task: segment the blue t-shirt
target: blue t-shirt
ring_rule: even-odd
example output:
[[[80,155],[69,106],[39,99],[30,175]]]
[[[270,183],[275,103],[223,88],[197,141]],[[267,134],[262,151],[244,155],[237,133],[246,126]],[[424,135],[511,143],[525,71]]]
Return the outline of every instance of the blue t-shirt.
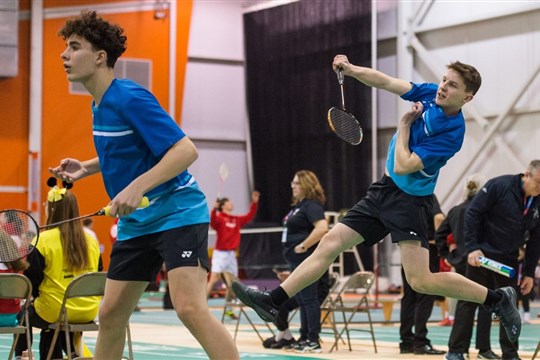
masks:
[[[159,104],[156,98],[148,91],[131,80],[123,79],[114,79],[104,95],[99,106],[92,105],[94,143],[98,155],[103,179],[108,196],[112,199],[136,178],[156,165],[173,145],[183,138],[185,134]],[[150,206],[143,209],[137,209],[134,213],[120,218],[118,225],[118,241],[182,226],[209,222],[209,213],[205,196],[190,173],[186,170],[177,176],[153,189],[144,195],[150,199]]]
[[[409,151],[416,153],[420,158],[424,166],[422,170],[406,175],[398,175],[394,173],[394,165],[395,145],[397,137],[397,131],[389,145],[386,166],[389,175],[401,190],[411,195],[420,196],[427,196],[433,194],[439,173],[439,171],[453,155],[459,151],[463,143],[465,132],[465,122],[461,110],[457,115],[447,116],[435,102],[438,85],[433,83],[416,84],[412,83],[412,89],[401,96],[404,100],[415,102],[420,101],[423,105],[423,114],[410,126]]]

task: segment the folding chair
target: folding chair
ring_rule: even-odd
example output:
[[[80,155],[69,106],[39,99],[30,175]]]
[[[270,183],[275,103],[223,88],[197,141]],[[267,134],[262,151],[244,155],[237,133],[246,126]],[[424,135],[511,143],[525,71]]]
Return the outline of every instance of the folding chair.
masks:
[[[26,334],[28,354],[32,359],[31,328],[29,325],[28,311],[27,310],[30,303],[30,299],[32,295],[32,286],[30,281],[25,275],[14,273],[2,273],[0,276],[0,298],[5,299],[19,299],[24,302],[22,307],[23,317],[21,322],[19,325],[11,327],[0,327],[0,334],[15,334],[8,360],[11,360],[15,351],[15,346],[18,340],[20,334]]]
[[[371,272],[357,272],[337,286],[336,291],[327,301],[322,309],[324,312],[325,316],[322,320],[322,324],[327,324],[332,328],[335,339],[330,351],[337,350],[339,341],[344,341],[343,334],[346,333],[349,350],[352,351],[350,335],[351,331],[370,332],[375,352],[377,354],[377,348],[368,300],[368,294],[370,289],[374,282],[374,274]],[[358,321],[353,319],[360,313],[367,313],[367,321]],[[351,327],[355,324],[359,324],[368,325],[369,329]],[[338,325],[344,326],[338,332]],[[339,315],[337,318],[336,313]]]
[[[539,341],[535,351],[531,359],[532,360],[534,360],[535,359],[537,355],[540,350],[540,341]]]
[[[245,310],[245,305],[240,301],[236,297],[232,288],[232,282],[238,279],[236,276],[229,272],[222,272],[221,276],[227,288],[225,296],[225,304],[223,310],[221,321],[223,323],[228,309],[238,309],[239,313],[235,326],[234,339],[236,341],[237,334],[240,323],[243,315],[250,324],[253,329],[260,339],[264,342],[264,339],[259,332],[256,325],[263,325],[261,324],[257,324],[252,321]],[[265,321],[264,324],[269,331],[274,335],[272,328]]]
[[[72,346],[69,335],[70,332],[98,331],[99,325],[95,320],[88,323],[70,323],[68,317],[67,308],[67,304],[70,299],[81,297],[103,296],[105,287],[106,277],[106,272],[90,272],[76,277],[68,286],[65,293],[57,321],[48,327],[55,331],[53,337],[52,343],[46,360],[50,360],[60,331],[64,331],[66,340],[67,350],[67,356],[68,360],[72,360]],[[133,360],[133,355],[129,321],[126,331],[129,355],[129,359]],[[81,357],[76,359],[82,359]]]

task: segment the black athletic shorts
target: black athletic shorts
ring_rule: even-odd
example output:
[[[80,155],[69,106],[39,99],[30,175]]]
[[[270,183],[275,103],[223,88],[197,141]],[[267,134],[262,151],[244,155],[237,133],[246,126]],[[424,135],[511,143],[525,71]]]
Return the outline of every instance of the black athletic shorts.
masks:
[[[107,277],[114,280],[135,281],[155,281],[164,261],[167,271],[180,267],[201,265],[209,271],[209,265],[207,245],[208,241],[208,224],[196,224],[145,235],[122,241],[116,241],[113,245]]]
[[[428,222],[430,211],[432,204],[432,196],[415,196],[407,194],[397,187],[391,178],[384,175],[381,180],[372,184],[369,188],[366,196],[355,205],[343,218],[340,222],[358,232],[365,240],[367,246],[374,245],[390,233],[393,243],[406,240],[420,240],[423,248],[428,248]]]

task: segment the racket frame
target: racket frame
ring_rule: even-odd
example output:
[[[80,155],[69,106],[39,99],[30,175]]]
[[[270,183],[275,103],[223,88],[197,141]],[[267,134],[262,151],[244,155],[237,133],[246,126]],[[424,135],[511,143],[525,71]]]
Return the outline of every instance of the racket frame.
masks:
[[[361,126],[359,122],[353,114],[342,108],[337,107],[333,107],[328,110],[327,116],[327,120],[330,127],[333,132],[341,139],[349,144],[354,145],[358,145],[362,142],[363,138],[363,131]],[[331,112],[335,111],[344,112],[346,116],[351,119],[351,124],[358,126],[359,136],[359,141],[351,141],[346,138],[339,133],[336,129],[332,120]]]

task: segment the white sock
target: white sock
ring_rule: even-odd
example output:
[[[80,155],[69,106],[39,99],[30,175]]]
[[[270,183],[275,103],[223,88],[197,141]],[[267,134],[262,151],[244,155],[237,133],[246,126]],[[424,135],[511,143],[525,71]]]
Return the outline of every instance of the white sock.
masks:
[[[283,338],[287,340],[291,340],[293,338],[292,334],[289,329],[285,329],[287,330],[283,331]]]

